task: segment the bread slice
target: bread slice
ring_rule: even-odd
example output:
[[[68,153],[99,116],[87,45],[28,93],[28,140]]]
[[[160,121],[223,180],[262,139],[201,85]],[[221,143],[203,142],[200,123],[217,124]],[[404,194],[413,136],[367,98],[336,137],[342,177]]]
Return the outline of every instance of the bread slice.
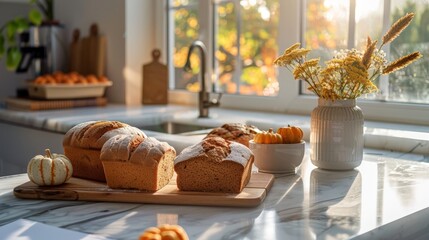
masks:
[[[174,173],[173,168],[176,153],[174,148],[164,142],[160,142],[154,138],[145,138],[135,135],[117,135],[106,142],[103,146],[100,157],[104,168],[107,184],[110,188],[127,189],[136,189],[146,191],[156,191],[167,185]]]
[[[177,185],[179,190],[186,191],[219,192],[225,192],[240,193],[250,180],[252,164],[254,160],[252,152],[248,148],[241,144],[229,141],[219,137],[209,137],[198,143],[183,150],[176,158],[174,168],[177,174]]]

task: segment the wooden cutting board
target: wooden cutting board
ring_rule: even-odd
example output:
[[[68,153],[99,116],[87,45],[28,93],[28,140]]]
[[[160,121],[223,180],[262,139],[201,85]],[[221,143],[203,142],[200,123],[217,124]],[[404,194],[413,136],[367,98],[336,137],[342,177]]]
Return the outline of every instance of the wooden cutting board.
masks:
[[[69,63],[69,71],[72,72],[74,71],[79,72],[81,71],[81,51],[82,46],[80,38],[80,33],[79,29],[75,29],[74,28],[72,41],[70,45],[70,51],[69,58],[70,56]]]
[[[31,111],[48,110],[57,109],[65,109],[81,107],[98,106],[105,106],[107,103],[107,99],[103,97],[90,98],[74,99],[47,100],[34,99],[24,98],[16,98],[8,97],[5,102],[8,109],[20,110]]]
[[[160,50],[156,49],[152,51],[152,62],[147,64],[143,65],[143,73],[142,96],[142,104],[168,104],[168,69],[166,65],[159,62],[161,54]]]
[[[90,27],[89,35],[80,39],[80,32],[78,29],[74,29],[72,42],[70,46],[70,52],[69,71],[75,71],[83,75],[88,75],[92,74],[98,76],[105,76],[105,64],[106,38],[100,35],[99,32],[98,25],[94,23]]]
[[[87,64],[88,70],[87,74],[94,74],[97,76],[105,76],[104,69],[105,63],[104,58],[105,60],[106,37],[99,35],[98,24],[92,24],[90,28],[90,33],[88,37],[83,39],[83,45],[84,51],[88,53]]]
[[[57,200],[68,200],[114,202],[144,203],[182,205],[222,206],[237,207],[254,207],[263,202],[272,185],[274,180],[274,176],[270,174],[258,173],[252,173],[251,180],[240,194],[228,193],[188,192],[178,190],[176,185],[175,176],[171,180],[168,185],[154,193],[138,191],[139,190],[113,189],[107,187],[106,183],[99,182],[77,178],[72,178],[66,183],[62,185],[49,187],[40,187],[31,182],[28,182],[14,188],[14,195],[19,198],[30,199]]]

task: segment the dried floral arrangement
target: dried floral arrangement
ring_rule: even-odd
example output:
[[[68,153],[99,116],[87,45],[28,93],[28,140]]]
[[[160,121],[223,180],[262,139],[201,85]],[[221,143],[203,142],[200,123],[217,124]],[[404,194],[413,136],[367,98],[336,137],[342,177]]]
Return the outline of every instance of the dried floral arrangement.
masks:
[[[319,64],[320,58],[306,60],[306,56],[312,50],[304,48],[300,48],[300,43],[297,43],[286,49],[283,55],[279,56],[274,62],[276,65],[285,67],[292,72],[295,79],[307,82],[309,86],[308,90],[312,91],[321,98],[334,100],[339,99],[354,99],[364,94],[372,93],[378,91],[377,86],[373,83],[375,79],[381,75],[386,75],[403,68],[422,57],[419,51],[399,58],[389,63],[386,59],[386,55],[382,49],[383,46],[393,41],[410,23],[414,17],[414,13],[409,13],[404,16],[395,22],[382,38],[381,45],[377,48],[377,40],[373,41],[369,36],[367,39],[366,50],[360,51],[355,49],[349,50],[342,50],[335,54],[333,58],[325,63],[326,67],[322,68]]]

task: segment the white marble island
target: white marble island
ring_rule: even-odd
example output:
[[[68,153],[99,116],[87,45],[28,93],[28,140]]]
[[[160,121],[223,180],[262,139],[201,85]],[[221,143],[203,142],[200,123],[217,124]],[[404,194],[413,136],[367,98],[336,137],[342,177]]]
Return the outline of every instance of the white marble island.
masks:
[[[321,171],[311,164],[307,153],[304,161],[296,175],[278,176],[264,202],[256,208],[234,208],[95,202],[30,200],[18,199],[13,196],[13,188],[29,180],[25,174],[0,177],[0,227],[17,219],[27,219],[62,228],[105,236],[114,239],[136,239],[145,228],[165,223],[182,225],[193,239],[406,239],[429,239],[429,195],[427,189],[429,185],[429,126],[396,126],[392,124],[365,122],[365,141],[364,160],[361,166],[353,171],[341,172]],[[0,173],[7,163],[19,165],[16,172],[23,172],[29,159],[47,146],[56,147],[60,152],[63,134],[74,125],[84,121],[104,119],[123,121],[136,126],[156,124],[165,121],[190,122],[194,124],[215,127],[227,122],[239,122],[253,124],[263,129],[288,123],[302,127],[308,141],[309,117],[225,109],[211,109],[211,119],[197,119],[195,107],[173,105],[156,107],[128,107],[112,105],[104,108],[87,108],[56,111],[22,112],[0,109],[0,128],[5,138],[0,139]],[[178,150],[197,141],[198,137],[172,135],[150,132],[150,135],[170,143]],[[30,148],[29,141],[40,143]],[[33,133],[40,137],[30,137]]]
[[[178,224],[184,227],[191,239],[379,239],[429,239],[429,195],[427,191],[429,184],[429,163],[411,161],[414,155],[366,149],[363,164],[353,171],[338,172],[319,170],[310,163],[307,145],[307,153],[304,161],[296,175],[277,176],[272,187],[265,200],[260,206],[253,208],[236,208],[142,204],[95,202],[30,200],[18,199],[13,196],[13,188],[29,180],[25,174],[4,177],[0,178],[0,225],[22,218],[76,231],[100,235],[115,239],[137,239],[138,235],[147,227],[165,223]]]

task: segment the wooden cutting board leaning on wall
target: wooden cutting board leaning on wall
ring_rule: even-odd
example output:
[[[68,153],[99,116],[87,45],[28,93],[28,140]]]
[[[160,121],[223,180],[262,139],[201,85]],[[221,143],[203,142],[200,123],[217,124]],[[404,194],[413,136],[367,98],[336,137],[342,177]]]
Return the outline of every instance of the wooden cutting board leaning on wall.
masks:
[[[142,104],[168,104],[168,69],[166,65],[159,62],[161,54],[160,50],[156,49],[152,51],[152,62],[147,64],[143,65],[143,72],[142,95]]]
[[[81,42],[79,38],[80,38],[80,33],[79,29],[75,29],[73,32],[73,36],[72,41],[70,45],[70,50],[69,69],[70,71],[74,71],[79,72],[81,68],[80,63],[81,65]]]
[[[105,62],[106,40],[105,36],[99,36],[98,24],[92,24],[90,28],[89,36],[79,39],[80,35],[79,29],[74,30],[73,35],[73,40],[70,47],[70,60],[69,71],[75,71],[83,75],[88,75],[93,74],[97,76],[105,76]]]

